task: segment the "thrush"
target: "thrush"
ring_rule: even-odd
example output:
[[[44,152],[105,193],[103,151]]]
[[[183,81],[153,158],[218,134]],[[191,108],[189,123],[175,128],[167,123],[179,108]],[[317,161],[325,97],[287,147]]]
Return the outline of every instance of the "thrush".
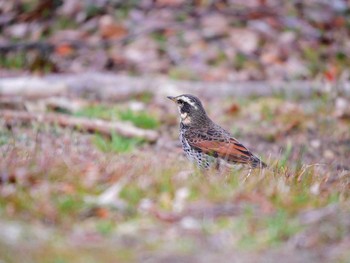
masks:
[[[263,168],[267,165],[263,162],[236,139],[227,131],[212,121],[208,116],[199,99],[191,94],[185,94],[175,97],[168,96],[167,98],[173,101],[177,104],[180,115],[180,132],[179,136],[184,152],[189,160],[197,164],[199,168],[206,169],[217,164],[219,160],[223,160],[230,164],[243,164],[247,165],[251,168]]]

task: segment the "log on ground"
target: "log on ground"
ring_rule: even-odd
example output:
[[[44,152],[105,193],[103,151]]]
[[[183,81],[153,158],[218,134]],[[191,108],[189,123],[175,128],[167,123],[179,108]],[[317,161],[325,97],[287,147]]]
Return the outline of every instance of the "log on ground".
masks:
[[[11,125],[19,123],[25,123],[38,122],[52,124],[56,124],[60,126],[65,127],[73,128],[90,132],[95,132],[110,136],[114,132],[122,136],[129,138],[135,137],[143,139],[147,141],[152,142],[156,141],[158,137],[158,133],[156,131],[143,129],[136,127],[129,123],[125,122],[114,121],[112,122],[99,119],[92,119],[76,117],[69,116],[64,114],[50,113],[35,113],[23,111],[3,110],[0,113],[0,118],[4,121],[6,125]]]

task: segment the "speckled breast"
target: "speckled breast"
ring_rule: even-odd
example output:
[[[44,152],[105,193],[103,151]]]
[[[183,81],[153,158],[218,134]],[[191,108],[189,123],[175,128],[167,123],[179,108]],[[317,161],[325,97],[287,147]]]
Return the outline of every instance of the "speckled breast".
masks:
[[[180,129],[180,133],[179,138],[186,156],[189,160],[195,163],[199,167],[203,169],[206,169],[210,167],[210,166],[213,162],[213,157],[212,157],[197,150],[191,147],[187,141],[184,135],[185,131],[184,129]]]

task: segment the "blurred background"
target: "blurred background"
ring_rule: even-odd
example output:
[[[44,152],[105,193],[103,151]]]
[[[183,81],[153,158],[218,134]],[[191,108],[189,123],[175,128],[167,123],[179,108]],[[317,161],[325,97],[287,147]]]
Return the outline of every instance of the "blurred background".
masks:
[[[280,80],[313,79],[326,79],[331,81],[348,75],[350,45],[349,40],[349,3],[345,0],[324,1],[320,0],[290,1],[265,0],[207,1],[159,0],[126,1],[110,0],[83,1],[73,0],[15,0],[0,2],[0,36],[1,75],[29,72],[44,73],[74,73],[88,71],[108,71],[133,75],[162,74],[177,79],[213,81]]]
[[[350,2],[345,0],[220,0],[129,0],[0,0],[0,263],[25,262],[56,263],[79,262],[282,262],[350,262],[350,84],[349,80],[350,30]],[[270,166],[267,170],[256,170],[248,177],[246,168],[201,174],[184,157],[178,137],[179,116],[175,105],[165,97],[190,93],[199,96],[210,117],[226,129]]]

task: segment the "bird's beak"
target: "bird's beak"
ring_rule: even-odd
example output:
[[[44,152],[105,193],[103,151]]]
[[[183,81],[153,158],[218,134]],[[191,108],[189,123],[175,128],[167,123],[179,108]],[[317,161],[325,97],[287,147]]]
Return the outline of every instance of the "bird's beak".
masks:
[[[167,97],[167,98],[175,102],[176,102],[176,97],[168,96]]]

